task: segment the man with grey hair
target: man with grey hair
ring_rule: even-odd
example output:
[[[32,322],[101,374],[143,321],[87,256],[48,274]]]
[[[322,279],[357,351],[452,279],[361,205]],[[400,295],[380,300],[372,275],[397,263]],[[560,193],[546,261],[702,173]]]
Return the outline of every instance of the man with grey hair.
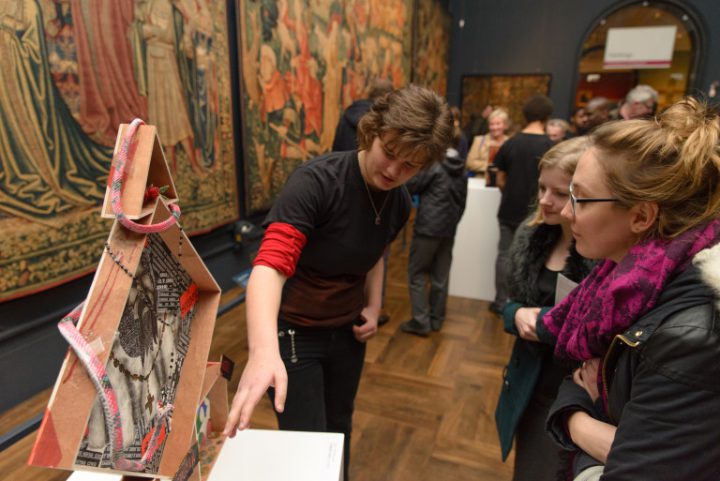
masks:
[[[625,120],[642,118],[654,115],[656,110],[658,99],[658,92],[648,85],[640,85],[636,86],[627,93],[625,100],[619,111],[620,116]]]
[[[554,143],[558,143],[566,139],[571,126],[569,124],[566,120],[559,118],[554,118],[549,120],[548,120],[545,128],[546,134]]]

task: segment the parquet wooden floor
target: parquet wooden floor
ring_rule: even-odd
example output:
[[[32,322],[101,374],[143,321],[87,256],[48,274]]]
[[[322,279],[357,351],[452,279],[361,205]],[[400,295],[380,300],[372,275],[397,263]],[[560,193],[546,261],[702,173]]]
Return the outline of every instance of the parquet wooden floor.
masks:
[[[352,481],[504,481],[512,478],[512,457],[505,463],[500,462],[500,452],[494,425],[494,410],[500,387],[502,370],[511,350],[512,338],[503,333],[500,319],[488,311],[486,302],[454,297],[449,298],[447,317],[443,330],[424,339],[401,332],[398,325],[410,317],[406,274],[407,256],[411,234],[407,232],[407,246],[401,238],[392,246],[385,306],[392,318],[368,345],[365,369],[356,402],[350,474]],[[218,319],[211,351],[211,360],[224,353],[236,360],[237,366],[230,388],[233,393],[247,356],[244,306],[239,306]],[[0,478],[16,481],[53,481],[66,479],[68,473],[27,467],[25,463],[35,437],[34,433],[0,454]],[[0,416],[0,432],[5,432],[12,426],[41,412],[50,394],[49,389]],[[269,401],[265,398],[254,412],[253,427],[271,429],[277,426]],[[237,289],[224,294],[222,302],[227,302],[241,292]]]

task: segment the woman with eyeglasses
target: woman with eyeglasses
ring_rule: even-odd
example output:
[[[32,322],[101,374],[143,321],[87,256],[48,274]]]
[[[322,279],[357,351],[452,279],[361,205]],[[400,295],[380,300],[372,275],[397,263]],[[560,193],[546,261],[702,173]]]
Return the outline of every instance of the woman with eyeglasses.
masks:
[[[496,411],[496,424],[501,444],[503,461],[507,458],[515,438],[514,481],[566,480],[567,462],[562,460],[562,450],[555,445],[545,432],[545,420],[563,377],[571,372],[569,367],[553,360],[553,337],[543,334],[542,321],[537,320],[555,304],[557,280],[560,274],[575,282],[580,282],[589,272],[592,264],[580,256],[574,248],[569,221],[560,215],[569,197],[568,187],[579,158],[586,148],[587,138],[579,137],[558,144],[548,151],[539,162],[537,209],[518,229],[510,249],[511,268],[509,282],[510,300],[503,311],[505,330],[517,337],[510,360],[505,369],[502,389]]]
[[[383,268],[382,254],[406,223],[411,208],[410,197],[404,184],[422,168],[442,159],[453,135],[452,118],[445,100],[430,90],[415,86],[410,86],[379,97],[358,125],[359,150],[330,153],[304,163],[293,172],[265,220],[266,229],[247,287],[247,318],[249,357],[241,377],[224,432],[233,437],[237,429],[247,429],[254,408],[265,393],[269,392],[281,430],[342,432],[344,436],[344,477],[348,479],[353,408],[363,366],[366,342],[376,334],[380,309]]]
[[[692,481],[717,481],[720,477],[720,316],[720,126],[717,114],[691,97],[670,107],[655,119],[615,122],[603,125],[590,135],[590,147],[581,157],[573,177],[571,199],[562,212],[570,224],[578,252],[585,257],[602,260],[589,275],[564,301],[543,317],[543,324],[556,340],[555,355],[582,365],[562,384],[548,419],[548,428],[554,438],[566,448],[577,452],[574,467],[578,479]]]

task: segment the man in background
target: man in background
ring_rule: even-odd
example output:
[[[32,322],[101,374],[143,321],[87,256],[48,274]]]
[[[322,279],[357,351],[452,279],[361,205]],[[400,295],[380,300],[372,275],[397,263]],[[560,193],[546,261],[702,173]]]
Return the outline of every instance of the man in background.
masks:
[[[587,124],[587,132],[602,124],[610,120],[611,103],[606,97],[593,97],[588,103],[585,108],[588,117]]]
[[[332,147],[332,151],[344,151],[357,150],[358,146],[357,141],[357,127],[360,120],[370,109],[375,99],[393,90],[392,83],[387,79],[374,78],[370,83],[368,93],[368,98],[356,100],[344,112],[337,126],[335,135]]]
[[[636,86],[627,93],[625,100],[619,111],[620,117],[625,120],[636,119],[640,119],[654,116],[656,112],[658,100],[658,92],[650,86],[641,84]]]
[[[554,145],[545,133],[545,124],[555,108],[548,96],[538,95],[526,101],[522,110],[527,124],[522,131],[503,144],[495,158],[494,163],[498,170],[497,177],[497,184],[502,193],[501,201],[497,216],[500,230],[500,237],[495,268],[495,278],[496,296],[490,307],[491,311],[500,314],[508,298],[507,281],[509,262],[508,253],[517,227],[526,218],[537,191],[538,165],[540,158]]]
[[[557,143],[567,139],[568,137],[570,127],[569,123],[565,120],[560,118],[554,118],[547,121],[546,129],[546,133],[549,138],[555,143]]]
[[[458,151],[463,133],[457,121],[454,125],[453,140],[454,147],[447,149],[444,161],[433,165],[417,174],[406,185],[410,193],[420,198],[416,216],[408,261],[408,282],[412,313],[412,318],[400,325],[401,331],[425,337],[432,331],[439,331],[444,324],[449,285],[449,277],[452,261],[452,251],[457,227],[465,208],[468,186],[465,165],[465,160]],[[452,110],[454,119],[459,121],[459,111]],[[428,293],[427,285],[428,277],[430,281],[430,288]]]
[[[570,119],[570,131],[573,136],[581,136],[587,134],[588,117],[587,113],[584,107],[576,108],[573,114]]]

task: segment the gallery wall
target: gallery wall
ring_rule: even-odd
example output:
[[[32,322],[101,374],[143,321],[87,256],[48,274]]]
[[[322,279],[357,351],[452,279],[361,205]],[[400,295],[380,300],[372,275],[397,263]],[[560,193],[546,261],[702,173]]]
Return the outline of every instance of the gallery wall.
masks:
[[[516,0],[499,2],[491,0],[451,0],[449,6],[453,19],[448,90],[448,100],[452,103],[460,104],[462,79],[464,75],[494,75],[551,73],[550,97],[554,100],[558,117],[570,114],[577,78],[577,64],[583,40],[595,23],[604,15],[615,9],[633,2],[609,0]],[[720,51],[720,31],[714,27],[720,23],[720,4],[715,0],[672,1],[693,14],[706,37],[700,65],[694,83],[694,87],[706,92],[711,82],[720,79],[720,63],[714,61]],[[459,27],[461,19],[465,26]]]

